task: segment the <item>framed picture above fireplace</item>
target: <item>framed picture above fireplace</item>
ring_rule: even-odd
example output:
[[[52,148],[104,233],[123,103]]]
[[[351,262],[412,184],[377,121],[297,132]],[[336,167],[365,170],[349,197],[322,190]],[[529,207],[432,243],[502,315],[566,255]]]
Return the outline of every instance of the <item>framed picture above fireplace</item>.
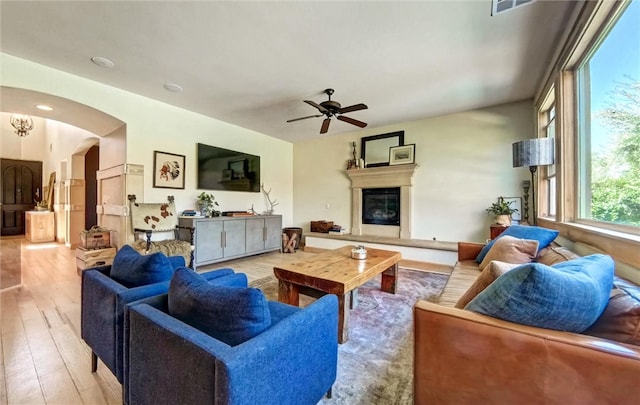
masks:
[[[415,163],[415,144],[409,144],[395,147],[391,147],[389,153],[389,165],[411,164]]]
[[[389,148],[404,145],[404,130],[390,133],[364,137],[361,140],[361,158],[365,160],[366,167],[371,167],[386,166],[390,164],[389,159]]]

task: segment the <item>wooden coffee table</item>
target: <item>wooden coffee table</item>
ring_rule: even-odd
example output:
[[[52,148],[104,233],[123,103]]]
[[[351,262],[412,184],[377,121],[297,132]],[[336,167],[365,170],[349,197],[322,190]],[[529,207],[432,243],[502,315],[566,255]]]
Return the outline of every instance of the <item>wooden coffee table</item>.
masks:
[[[339,303],[338,336],[338,343],[345,343],[348,339],[349,309],[352,303],[352,291],[382,272],[381,290],[387,292],[396,294],[396,287],[398,263],[401,259],[401,254],[397,252],[377,249],[367,248],[367,258],[362,260],[352,259],[351,255],[352,245],[341,248],[321,253],[302,261],[281,265],[274,267],[274,273],[279,282],[278,298],[280,302],[299,306],[299,293],[316,297],[329,293],[337,295]]]

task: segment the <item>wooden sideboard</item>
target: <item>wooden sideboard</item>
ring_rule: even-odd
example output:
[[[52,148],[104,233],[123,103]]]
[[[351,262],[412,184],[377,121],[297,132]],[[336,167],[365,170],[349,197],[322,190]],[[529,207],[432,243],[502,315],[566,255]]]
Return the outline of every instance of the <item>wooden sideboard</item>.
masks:
[[[194,258],[194,267],[270,251],[280,250],[282,242],[282,215],[257,215],[244,217],[225,217],[203,218],[180,217],[179,222],[180,226],[195,227],[194,238],[195,251]],[[187,240],[186,235],[182,235],[180,239]]]

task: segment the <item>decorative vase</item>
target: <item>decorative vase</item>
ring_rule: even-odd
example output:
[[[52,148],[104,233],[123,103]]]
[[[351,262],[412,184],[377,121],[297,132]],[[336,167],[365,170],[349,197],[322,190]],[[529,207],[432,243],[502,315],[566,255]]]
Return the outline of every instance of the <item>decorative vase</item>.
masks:
[[[505,215],[497,215],[496,218],[496,224],[504,226],[510,226],[511,224],[511,216],[509,215],[503,214]]]
[[[211,209],[209,205],[205,203],[202,202],[198,204],[200,215],[207,218],[211,216]]]

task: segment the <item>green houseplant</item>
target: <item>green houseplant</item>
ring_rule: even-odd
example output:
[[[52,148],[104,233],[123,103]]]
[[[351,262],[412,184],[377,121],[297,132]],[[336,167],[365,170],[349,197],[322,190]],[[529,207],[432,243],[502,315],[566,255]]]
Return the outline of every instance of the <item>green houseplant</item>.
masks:
[[[198,207],[201,214],[206,217],[215,217],[220,216],[220,212],[214,208],[220,205],[218,203],[213,195],[214,194],[202,192],[197,198],[198,203]]]
[[[489,208],[486,209],[487,214],[495,216],[497,224],[505,226],[511,225],[511,214],[518,212],[518,209],[511,207],[512,201],[507,202],[502,196],[498,198],[497,202],[492,203]]]

